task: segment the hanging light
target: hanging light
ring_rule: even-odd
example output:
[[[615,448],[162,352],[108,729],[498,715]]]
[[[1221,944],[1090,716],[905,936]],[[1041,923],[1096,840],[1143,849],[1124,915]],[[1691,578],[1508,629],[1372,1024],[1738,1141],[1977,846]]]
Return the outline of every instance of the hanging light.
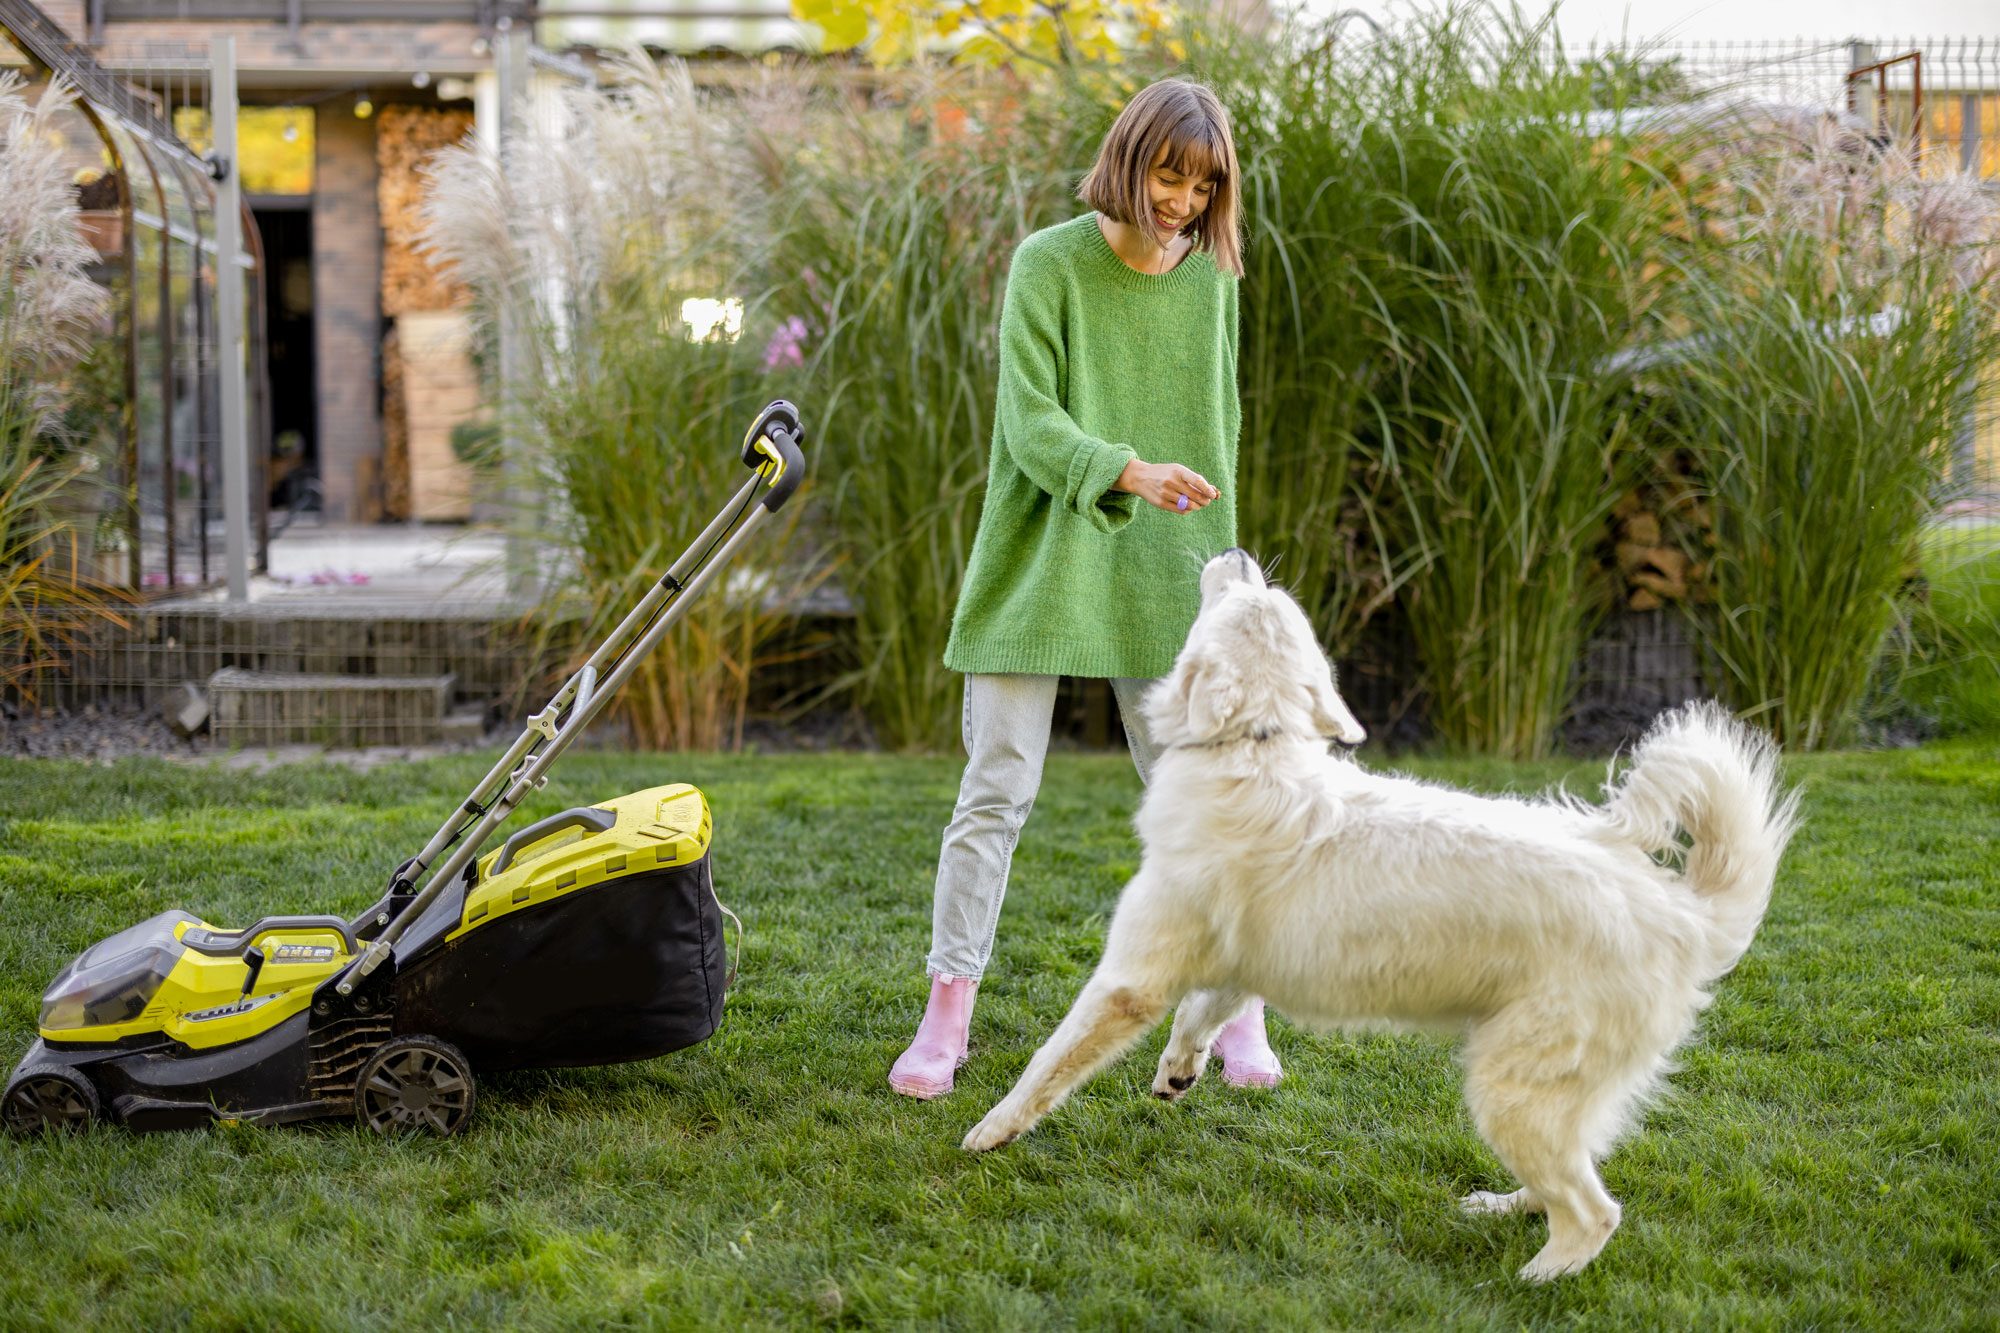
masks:
[[[354,115],[359,119],[366,119],[373,115],[374,105],[366,91],[357,94],[353,109]]]

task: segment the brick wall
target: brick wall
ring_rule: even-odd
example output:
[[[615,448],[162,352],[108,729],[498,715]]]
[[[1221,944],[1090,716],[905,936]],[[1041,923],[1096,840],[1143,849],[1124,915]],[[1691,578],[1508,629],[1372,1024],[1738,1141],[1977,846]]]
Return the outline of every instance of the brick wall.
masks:
[[[317,357],[319,466],[329,520],[353,520],[373,512],[360,490],[364,468],[375,477],[383,447],[379,394],[381,230],[376,195],[375,121],[355,118],[350,100],[338,99],[318,106],[316,117],[316,186],[312,204],[314,323]]]

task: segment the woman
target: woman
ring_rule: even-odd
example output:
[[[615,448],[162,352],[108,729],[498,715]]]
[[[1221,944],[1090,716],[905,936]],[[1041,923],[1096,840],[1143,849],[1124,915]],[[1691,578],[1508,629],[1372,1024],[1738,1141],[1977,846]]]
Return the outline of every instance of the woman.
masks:
[[[1238,168],[1227,116],[1211,90],[1173,78],[1142,89],[1117,118],[1078,194],[1094,211],[1027,237],[1014,252],[1003,305],[997,406],[987,494],[943,661],[966,676],[963,738],[969,755],[956,808],[943,840],[935,889],[930,998],[916,1037],[890,1071],[891,1088],[919,1099],[947,1093],[966,1057],[973,998],[990,956],[1015,841],[1038,792],[1060,675],[1110,678],[1141,780],[1147,779],[1154,754],[1137,703],[1145,687],[1168,672],[1199,607],[1198,573],[1207,558],[1236,544],[1233,487],[1241,413],[1237,393]],[[1282,1071],[1265,1038],[1261,1002],[1254,1002],[1215,1042],[1227,1080],[1240,1086],[1275,1086]]]

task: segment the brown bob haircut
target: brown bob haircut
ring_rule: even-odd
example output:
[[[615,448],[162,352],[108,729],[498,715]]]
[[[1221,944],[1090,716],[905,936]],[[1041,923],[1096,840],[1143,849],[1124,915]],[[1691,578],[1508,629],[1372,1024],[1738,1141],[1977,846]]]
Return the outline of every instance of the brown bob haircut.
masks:
[[[1236,277],[1242,276],[1238,213],[1238,165],[1227,114],[1216,95],[1204,85],[1171,77],[1154,83],[1138,92],[1122,110],[1101,145],[1096,162],[1077,190],[1079,199],[1119,224],[1136,225],[1150,209],[1146,177],[1165,150],[1161,165],[1181,175],[1214,182],[1210,201],[1192,226],[1196,246],[1209,252],[1217,268]]]

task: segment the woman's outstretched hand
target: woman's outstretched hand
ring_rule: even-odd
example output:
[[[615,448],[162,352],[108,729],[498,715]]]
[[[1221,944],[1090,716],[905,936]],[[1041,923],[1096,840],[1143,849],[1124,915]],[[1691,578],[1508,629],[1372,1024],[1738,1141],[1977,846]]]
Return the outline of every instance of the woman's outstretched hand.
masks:
[[[1219,491],[1201,475],[1179,464],[1151,464],[1135,458],[1126,465],[1114,486],[1116,490],[1135,494],[1157,508],[1178,513],[1191,513],[1207,505],[1219,495]]]

